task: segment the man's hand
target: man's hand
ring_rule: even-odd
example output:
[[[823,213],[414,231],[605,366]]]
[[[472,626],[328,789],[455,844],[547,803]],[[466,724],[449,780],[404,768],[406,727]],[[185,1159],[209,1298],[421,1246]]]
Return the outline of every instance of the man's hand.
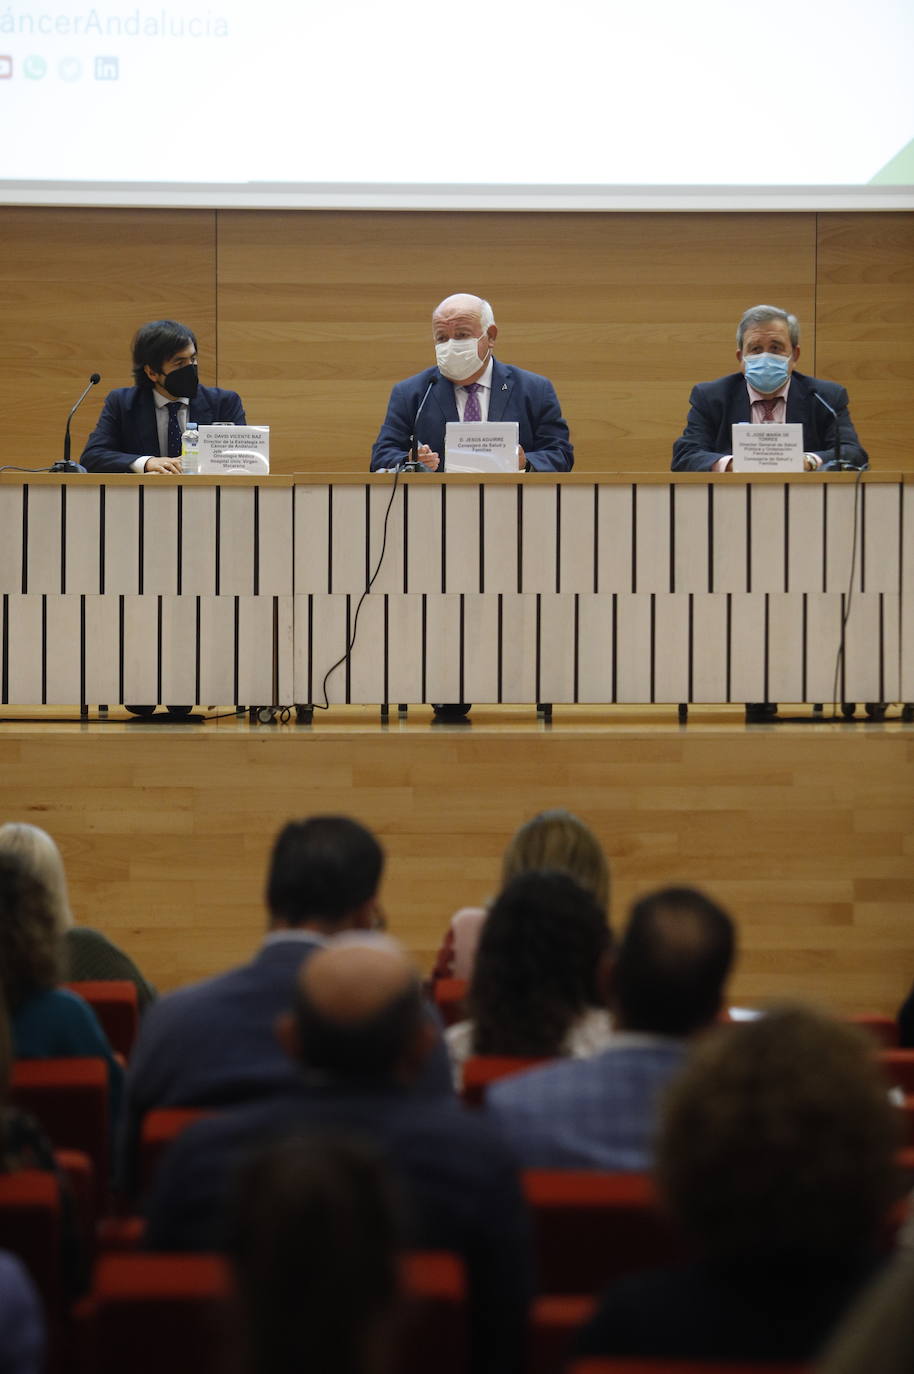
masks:
[[[159,457],[151,457],[145,462],[144,472],[154,474],[181,475],[182,469],[181,458]]]
[[[525,452],[522,446],[518,444],[517,448],[518,460],[518,470],[525,471],[526,463],[526,459]]]
[[[417,454],[417,459],[428,471],[435,471],[439,468],[440,460],[438,453],[431,451],[428,445],[424,444],[419,447]]]
[[[809,471],[818,471],[820,466],[819,460],[817,455],[812,453],[804,453],[804,470]]]

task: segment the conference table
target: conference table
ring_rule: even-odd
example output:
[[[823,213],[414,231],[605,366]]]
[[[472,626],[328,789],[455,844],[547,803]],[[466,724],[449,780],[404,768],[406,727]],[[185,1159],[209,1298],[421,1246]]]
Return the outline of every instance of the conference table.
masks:
[[[268,708],[296,704],[307,721],[315,705],[443,702],[593,704],[792,702],[914,702],[914,474],[869,471],[863,474],[557,474],[439,475],[338,473],[261,476],[0,475],[0,671],[3,705],[118,703],[244,703]]]

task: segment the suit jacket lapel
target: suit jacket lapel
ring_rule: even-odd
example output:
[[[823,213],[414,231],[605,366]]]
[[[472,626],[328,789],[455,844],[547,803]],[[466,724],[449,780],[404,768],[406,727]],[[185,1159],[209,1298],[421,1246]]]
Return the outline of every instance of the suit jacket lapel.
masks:
[[[786,416],[786,423],[802,423],[806,420],[809,400],[809,386],[805,376],[800,376],[795,371],[792,375],[787,397]]]
[[[459,419],[453,383],[439,374],[438,380],[429,399],[429,405],[433,401],[441,413],[442,417],[442,424],[448,422],[455,422]]]
[[[159,456],[160,452],[156,413],[157,409],[152,390],[148,388],[138,393],[135,417],[137,436],[137,453]]]
[[[493,364],[491,392],[489,398],[488,419],[494,423],[503,419],[513,388],[513,373],[510,367],[502,364],[496,359]]]

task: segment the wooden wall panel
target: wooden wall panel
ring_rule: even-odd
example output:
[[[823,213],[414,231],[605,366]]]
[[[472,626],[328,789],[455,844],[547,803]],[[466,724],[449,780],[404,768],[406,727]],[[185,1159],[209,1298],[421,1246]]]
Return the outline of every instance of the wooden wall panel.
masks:
[[[351,813],[378,831],[389,855],[383,897],[392,927],[427,968],[453,909],[485,900],[497,886],[501,852],[515,825],[541,808],[567,806],[592,825],[611,859],[617,927],[634,897],[662,883],[700,884],[732,910],[740,929],[740,953],[732,995],[745,1000],[800,994],[841,1010],[895,1009],[914,977],[914,929],[910,920],[914,862],[910,825],[914,741],[901,723],[744,728],[737,712],[697,712],[684,729],[666,712],[557,711],[552,728],[534,724],[531,711],[475,709],[470,726],[441,728],[421,709],[383,731],[372,712],[335,711],[310,729],[288,725],[253,727],[226,720],[197,729],[137,724],[5,726],[0,735],[0,818],[33,821],[55,834],[64,854],[76,919],[100,928],[128,950],[163,990],[225,968],[251,954],[263,930],[262,886],[273,834],[286,819],[319,811]]]
[[[717,376],[734,366],[734,324],[744,306],[766,299],[793,309],[801,318],[804,368],[846,382],[863,440],[877,466],[914,470],[914,424],[907,399],[914,379],[914,349],[906,323],[914,311],[914,214],[570,214],[211,211],[0,208],[0,307],[3,313],[0,378],[7,460],[56,458],[66,414],[92,369],[102,372],[102,384],[74,421],[74,448],[79,451],[108,388],[129,382],[129,341],[137,324],[164,313],[186,319],[199,333],[204,380],[240,390],[252,421],[272,423],[274,472],[361,469],[385,409],[391,384],[432,361],[428,319],[435,302],[456,287],[488,294],[497,311],[501,357],[553,377],[568,417],[582,470],[665,470],[693,382]]]

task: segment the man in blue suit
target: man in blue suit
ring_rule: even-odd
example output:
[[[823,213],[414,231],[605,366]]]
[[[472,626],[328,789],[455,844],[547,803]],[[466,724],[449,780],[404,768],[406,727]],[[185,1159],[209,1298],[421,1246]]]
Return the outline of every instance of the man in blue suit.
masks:
[[[806,471],[835,466],[862,468],[868,465],[867,455],[860,443],[849,413],[847,391],[837,383],[807,376],[795,370],[800,353],[798,318],[776,307],[761,305],[746,310],[737,328],[737,357],[741,371],[694,386],[690,398],[691,407],[683,434],[673,443],[673,471],[729,471],[732,467],[732,425],[740,423],[802,423]]]
[[[140,327],[132,343],[134,387],[115,389],[108,394],[99,420],[79,460],[90,471],[102,472],[181,473],[181,437],[189,420],[201,424],[224,423],[245,424],[245,415],[240,397],[233,391],[199,386],[196,337],[190,329],[174,320],[157,320]]]
[[[573,449],[553,384],[545,377],[496,361],[491,351],[498,333],[490,303],[473,295],[459,294],[448,297],[435,309],[432,319],[437,364],[393,386],[386,417],[371,452],[371,471],[398,467],[409,455],[415,441],[417,460],[429,471],[443,471],[445,466],[445,426],[448,421],[517,421],[519,425],[519,470],[570,471],[574,463]]]

